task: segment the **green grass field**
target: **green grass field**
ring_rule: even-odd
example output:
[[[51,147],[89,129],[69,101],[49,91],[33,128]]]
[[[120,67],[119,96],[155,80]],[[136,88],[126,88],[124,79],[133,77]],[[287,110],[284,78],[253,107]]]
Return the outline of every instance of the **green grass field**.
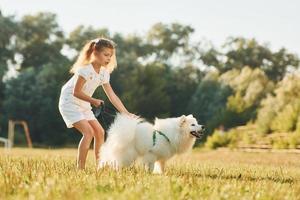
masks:
[[[93,153],[89,152],[88,162],[86,171],[79,171],[75,169],[76,149],[47,150],[41,149],[16,148],[9,152],[0,148],[0,199],[125,199],[243,199],[300,199],[300,154],[282,153],[250,153],[231,151],[205,151],[195,150],[190,154],[174,158],[170,161],[165,175],[154,175],[147,173],[138,166],[118,172],[105,169],[97,172],[95,168]]]

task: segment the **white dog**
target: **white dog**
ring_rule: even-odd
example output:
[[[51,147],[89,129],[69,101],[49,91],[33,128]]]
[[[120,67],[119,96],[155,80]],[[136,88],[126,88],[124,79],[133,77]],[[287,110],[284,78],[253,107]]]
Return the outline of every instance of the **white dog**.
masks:
[[[174,118],[160,119],[156,118],[154,125],[144,121],[140,118],[136,119],[123,114],[118,114],[108,131],[108,137],[106,142],[102,145],[101,152],[101,157],[99,167],[100,168],[108,165],[117,169],[121,167],[130,165],[139,157],[141,157],[148,170],[155,173],[163,173],[164,171],[165,162],[174,155],[186,152],[192,148],[197,138],[199,138],[203,135],[204,127],[203,125],[199,125],[196,119],[191,115]]]

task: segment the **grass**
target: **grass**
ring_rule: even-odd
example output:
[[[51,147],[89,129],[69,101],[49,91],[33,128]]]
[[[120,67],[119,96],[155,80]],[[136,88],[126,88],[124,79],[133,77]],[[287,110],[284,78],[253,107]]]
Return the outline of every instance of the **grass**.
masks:
[[[75,169],[76,149],[61,149],[55,150],[16,148],[9,152],[0,148],[0,199],[127,199],[246,199],[300,199],[300,160],[298,154],[275,153],[248,153],[222,150],[212,151],[195,150],[190,154],[174,158],[170,161],[165,175],[154,175],[147,173],[138,166],[116,172],[107,169],[96,171],[92,153],[90,151],[86,171],[79,171]]]

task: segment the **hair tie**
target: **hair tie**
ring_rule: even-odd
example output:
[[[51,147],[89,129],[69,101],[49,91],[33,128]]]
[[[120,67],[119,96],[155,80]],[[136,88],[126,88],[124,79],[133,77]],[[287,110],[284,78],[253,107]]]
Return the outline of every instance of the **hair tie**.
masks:
[[[99,38],[91,40],[91,42],[93,42],[97,43],[101,40]]]

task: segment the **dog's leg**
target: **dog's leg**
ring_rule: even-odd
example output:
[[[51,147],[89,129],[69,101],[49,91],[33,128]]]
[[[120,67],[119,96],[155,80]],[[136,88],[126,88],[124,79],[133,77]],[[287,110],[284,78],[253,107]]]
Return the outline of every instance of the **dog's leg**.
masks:
[[[145,169],[150,172],[153,172],[154,166],[154,164],[157,159],[156,155],[150,152],[148,154],[144,155],[143,161],[145,165]]]
[[[163,174],[164,172],[165,164],[165,160],[159,160],[155,162],[154,169],[153,173],[156,174]]]

